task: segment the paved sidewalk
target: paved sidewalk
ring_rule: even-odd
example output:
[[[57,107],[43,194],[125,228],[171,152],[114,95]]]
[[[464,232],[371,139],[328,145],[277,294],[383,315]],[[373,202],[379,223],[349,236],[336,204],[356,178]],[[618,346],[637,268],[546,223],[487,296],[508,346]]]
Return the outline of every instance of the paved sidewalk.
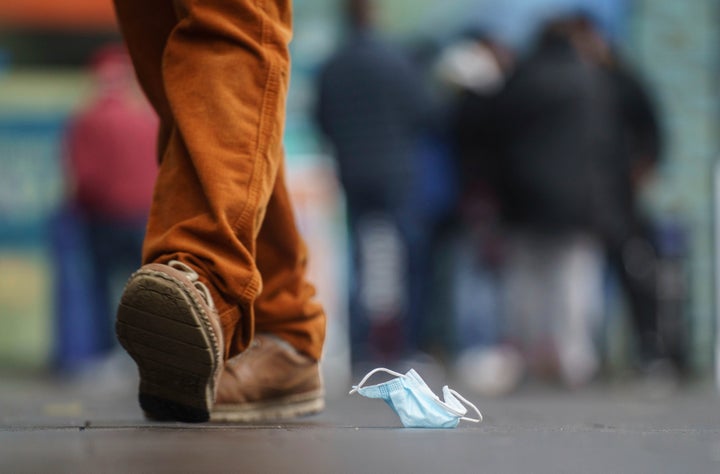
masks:
[[[144,420],[135,402],[134,381],[117,380],[98,383],[78,383],[40,378],[0,375],[0,473],[149,473],[160,472],[185,473],[206,472],[269,473],[699,473],[720,473],[720,402],[711,384],[696,386],[659,396],[636,386],[598,386],[573,393],[546,387],[527,387],[506,399],[488,399],[461,392],[478,405],[486,419],[481,425],[464,423],[456,430],[403,429],[394,413],[381,401],[334,394],[323,414],[289,423],[240,425],[150,423]],[[441,381],[427,380],[438,394]]]

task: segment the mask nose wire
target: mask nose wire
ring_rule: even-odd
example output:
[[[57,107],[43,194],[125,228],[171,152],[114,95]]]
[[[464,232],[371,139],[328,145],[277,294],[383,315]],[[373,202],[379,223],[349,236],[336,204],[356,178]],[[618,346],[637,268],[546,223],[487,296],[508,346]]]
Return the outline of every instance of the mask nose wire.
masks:
[[[452,389],[448,388],[449,392],[451,393],[466,405],[472,408],[478,415],[478,419],[470,418],[464,416],[459,419],[476,423],[483,421],[483,417],[481,413],[477,407],[466,399],[456,391]]]
[[[352,394],[358,391],[373,374],[380,372],[385,372],[397,377],[403,377],[403,374],[399,373],[383,367],[375,368],[365,375],[365,376],[358,384],[353,386],[349,394]]]

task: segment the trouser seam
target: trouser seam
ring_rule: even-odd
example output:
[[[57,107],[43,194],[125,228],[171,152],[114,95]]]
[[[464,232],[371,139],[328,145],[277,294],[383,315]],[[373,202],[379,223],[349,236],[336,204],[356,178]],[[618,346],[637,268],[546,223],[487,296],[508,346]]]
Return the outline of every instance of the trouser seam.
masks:
[[[266,204],[258,202],[262,199],[261,190],[264,170],[263,166],[272,166],[271,159],[268,155],[269,151],[269,143],[273,135],[272,124],[272,118],[278,98],[280,85],[280,67],[277,61],[268,61],[267,73],[258,124],[256,145],[252,158],[253,162],[250,177],[248,193],[248,200],[237,219],[233,222],[232,229],[237,235],[241,229],[251,228],[249,235],[253,259],[256,255],[255,240],[262,223],[256,221],[256,213]],[[261,285],[254,273],[241,292],[246,301],[251,300],[259,292]],[[266,42],[267,19],[263,16],[262,20],[260,42],[262,47]],[[262,3],[259,0],[256,4]]]

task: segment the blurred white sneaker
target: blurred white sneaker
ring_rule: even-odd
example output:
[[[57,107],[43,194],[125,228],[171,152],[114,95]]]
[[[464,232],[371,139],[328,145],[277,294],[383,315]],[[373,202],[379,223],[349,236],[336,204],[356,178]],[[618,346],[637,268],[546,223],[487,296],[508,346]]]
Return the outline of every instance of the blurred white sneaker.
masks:
[[[496,346],[494,347],[483,347],[468,349],[461,354],[455,364],[455,372],[464,386],[482,395],[495,397],[505,395],[516,389],[520,383],[525,373],[525,365],[521,356],[515,349],[505,346]]]
[[[570,341],[565,345],[558,348],[558,353],[561,373],[563,381],[568,388],[579,388],[589,383],[596,375],[599,365],[599,361],[595,352],[590,343],[583,343],[580,341]]]

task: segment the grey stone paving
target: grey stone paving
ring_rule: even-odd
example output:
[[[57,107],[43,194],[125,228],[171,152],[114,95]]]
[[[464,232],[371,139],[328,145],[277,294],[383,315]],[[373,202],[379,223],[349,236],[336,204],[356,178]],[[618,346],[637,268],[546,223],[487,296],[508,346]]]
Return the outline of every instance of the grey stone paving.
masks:
[[[150,423],[144,420],[134,401],[133,381],[117,380],[101,384],[75,383],[44,378],[0,376],[0,473],[168,472],[311,473],[720,473],[720,404],[712,384],[698,384],[660,395],[636,385],[624,386],[600,385],[572,393],[552,387],[531,386],[505,399],[488,399],[464,392],[484,412],[485,420],[481,425],[465,424],[454,430],[403,429],[394,413],[382,402],[334,393],[324,414],[288,423],[241,425]],[[428,379],[432,388],[439,393],[440,385]]]

